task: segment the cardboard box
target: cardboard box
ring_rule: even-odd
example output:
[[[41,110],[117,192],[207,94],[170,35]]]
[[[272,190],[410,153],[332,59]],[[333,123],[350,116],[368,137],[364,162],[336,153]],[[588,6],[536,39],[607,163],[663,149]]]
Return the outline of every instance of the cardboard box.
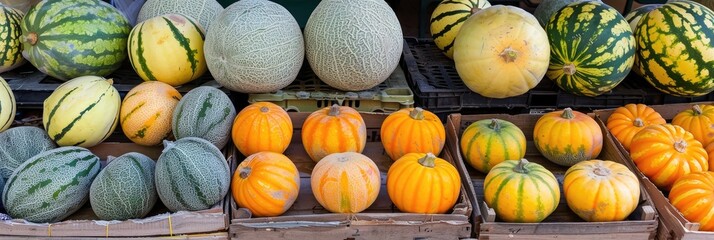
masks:
[[[469,218],[472,208],[463,186],[458,200],[450,214],[420,214],[402,213],[393,205],[386,191],[386,174],[392,162],[387,156],[380,141],[380,127],[387,114],[362,114],[367,127],[367,144],[363,153],[374,161],[380,169],[382,185],[377,199],[366,211],[355,214],[336,214],[328,212],[315,199],[310,186],[310,175],[316,163],[307,156],[301,141],[301,130],[304,120],[310,113],[291,113],[290,116],[293,122],[294,130],[292,142],[284,154],[295,163],[300,173],[300,190],[297,200],[284,215],[276,217],[260,217],[252,218],[249,211],[238,207],[231,197],[232,219],[230,229],[230,237],[236,239],[340,239],[450,239],[471,238],[471,225]],[[442,152],[440,156],[453,163],[450,155]],[[236,158],[243,157],[236,151]]]
[[[635,210],[625,221],[605,222],[586,222],[569,209],[562,190],[562,183],[564,175],[568,168],[556,165],[548,160],[539,153],[533,142],[533,131],[535,124],[542,115],[530,115],[526,114],[516,115],[493,114],[489,115],[469,115],[451,114],[448,119],[447,126],[447,145],[450,154],[454,154],[453,158],[463,171],[462,180],[467,187],[467,193],[474,204],[473,218],[474,222],[474,230],[480,239],[550,239],[554,238],[575,239],[650,239],[654,237],[657,226],[656,219],[657,215],[647,192],[642,188],[639,204]],[[525,134],[527,141],[526,159],[542,165],[553,173],[559,181],[561,193],[560,203],[555,211],[541,223],[509,223],[498,220],[495,211],[487,206],[483,199],[483,184],[486,174],[479,172],[465,162],[462,157],[459,142],[463,130],[475,121],[496,118],[508,121],[519,127]],[[598,159],[625,163],[616,147],[605,142],[601,153]]]

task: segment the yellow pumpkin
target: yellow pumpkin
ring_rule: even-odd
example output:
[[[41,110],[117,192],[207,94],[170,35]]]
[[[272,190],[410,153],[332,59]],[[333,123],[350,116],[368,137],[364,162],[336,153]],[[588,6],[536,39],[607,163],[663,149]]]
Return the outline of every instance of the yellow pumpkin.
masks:
[[[362,117],[357,111],[349,107],[334,105],[314,112],[307,117],[303,125],[301,135],[304,148],[313,161],[319,161],[326,156],[333,153],[348,152],[353,152],[362,153],[366,144],[366,126]]]
[[[442,214],[448,212],[454,205],[458,199],[461,184],[459,174],[455,167],[445,160],[437,157],[430,153],[410,153],[405,155],[392,164],[387,174],[387,192],[395,206],[403,212],[429,214]]]
[[[535,123],[533,134],[534,143],[539,152],[549,160],[562,166],[571,166],[579,162],[595,158],[600,154],[603,144],[603,137],[601,129],[595,120],[585,114],[567,108],[561,111],[556,111],[545,114]]]
[[[253,215],[261,217],[281,215],[291,207],[297,198],[300,187],[300,178],[299,173],[294,163],[283,154],[271,152],[259,152],[248,157],[238,166],[233,177],[231,187],[232,195],[239,207],[247,208],[251,211]]]
[[[417,107],[418,108],[406,108],[390,114],[384,121],[381,126],[380,134],[381,140],[385,150],[392,160],[396,160],[409,153],[424,153],[431,152],[438,155],[442,150],[445,143],[445,129],[443,123],[435,114]]]
[[[685,110],[677,114],[672,120],[672,124],[682,127],[693,135],[696,140],[697,140],[705,146],[714,140],[714,105],[698,105],[694,104],[691,109]]]
[[[381,185],[381,181],[379,169],[371,159],[359,153],[350,152],[330,154],[318,162],[314,168],[311,175],[311,183],[312,191],[317,201],[326,209],[331,212],[338,213],[358,213],[363,211],[369,207],[377,198]]]
[[[159,144],[171,134],[171,124],[173,111],[181,98],[181,94],[169,84],[155,81],[141,83],[129,91],[122,102],[120,113],[120,124],[125,135],[132,141],[140,145],[151,146]]]
[[[249,156],[258,152],[267,151],[282,153],[287,149],[291,141],[293,133],[293,126],[290,117],[287,112],[278,105],[268,102],[256,102],[246,107],[238,113],[233,123],[232,132],[232,139],[235,145],[244,156]]]
[[[488,173],[492,167],[506,160],[512,160],[521,159],[525,156],[526,150],[526,139],[524,134],[519,127],[512,123],[501,119],[484,119],[473,123],[463,131],[460,141],[461,150],[465,161],[480,172]]]

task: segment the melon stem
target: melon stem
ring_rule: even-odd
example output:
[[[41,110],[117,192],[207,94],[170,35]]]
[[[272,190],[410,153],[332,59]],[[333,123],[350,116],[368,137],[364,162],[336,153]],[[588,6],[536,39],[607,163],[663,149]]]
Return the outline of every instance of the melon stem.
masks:
[[[418,120],[422,120],[425,118],[424,115],[424,111],[422,108],[418,107],[415,107],[410,113],[410,117],[413,119]]]
[[[492,121],[489,125],[489,128],[493,129],[492,130],[497,132],[500,131],[501,126],[498,122],[497,119],[492,119]]]
[[[419,164],[420,164],[425,167],[430,168],[434,168],[435,166],[435,161],[437,157],[432,153],[427,153],[424,157],[418,160]]]
[[[611,173],[611,171],[607,168],[600,166],[597,167],[593,169],[593,173],[598,176],[609,176]]]
[[[113,85],[113,79],[111,78],[106,80],[108,84],[109,83],[111,85]]]
[[[163,148],[162,153],[166,152],[175,146],[175,143],[172,141],[167,140],[163,140],[164,150]]]
[[[574,75],[576,72],[576,68],[574,64],[570,63],[564,66],[563,65],[563,70],[565,74],[572,75]]]
[[[481,9],[482,11],[482,9],[478,7],[475,7],[471,9],[471,15],[472,15],[480,11]]]
[[[692,106],[693,112],[695,116],[702,115],[702,110],[700,106],[695,104],[695,105]]]
[[[247,179],[250,174],[252,169],[249,167],[243,167],[245,168],[241,168],[239,172],[239,177],[242,179]]]
[[[507,63],[513,62],[517,59],[518,55],[518,52],[509,46],[509,47],[503,50],[502,53],[499,54],[499,56],[503,57],[504,61],[509,62]]]
[[[38,38],[37,34],[33,32],[29,32],[26,37],[23,38],[23,41],[28,43],[33,46],[37,44]]]
[[[575,117],[573,112],[571,108],[565,108],[561,116],[562,118],[569,119],[573,119]]]
[[[644,122],[641,118],[637,118],[633,121],[635,122],[633,123],[635,127],[644,127]]]
[[[685,140],[681,139],[674,143],[674,146],[675,150],[681,153],[684,153],[687,147],[687,144]]]
[[[330,107],[328,115],[331,116],[336,116],[340,114],[340,106],[336,104],[334,104]]]
[[[265,106],[264,106],[260,108],[260,110],[262,113],[266,113],[269,112],[269,108]]]
[[[513,169],[513,171],[519,173],[526,174],[529,172],[526,167],[527,164],[529,164],[529,161],[525,159],[520,159],[518,163]]]

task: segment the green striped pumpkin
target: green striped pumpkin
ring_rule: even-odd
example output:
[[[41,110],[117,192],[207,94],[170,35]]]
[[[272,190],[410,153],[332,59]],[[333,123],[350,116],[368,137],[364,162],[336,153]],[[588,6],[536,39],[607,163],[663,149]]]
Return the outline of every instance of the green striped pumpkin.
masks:
[[[164,141],[165,148],[156,163],[155,182],[159,197],[166,207],[173,212],[185,210],[194,211],[208,209],[223,199],[228,192],[230,185],[230,170],[225,158],[219,149],[209,142],[203,139],[194,137],[186,137],[173,142]]]
[[[2,195],[2,201],[9,215],[14,218],[18,218],[37,223],[51,223],[60,221],[72,214],[83,206],[88,199],[90,185],[100,170],[99,158],[86,149],[79,147],[61,147],[39,154],[28,160],[17,168],[7,182]]]
[[[61,146],[71,146],[92,147],[104,141],[114,130],[118,122],[121,99],[118,92],[112,85],[112,80],[94,76],[86,76],[73,79],[61,85],[44,101],[43,124],[51,139]]]
[[[9,128],[12,124],[14,120],[16,112],[16,104],[13,92],[5,80],[0,76],[0,132],[4,131]]]
[[[0,50],[0,73],[14,69],[25,63],[25,60],[22,56],[22,48],[21,37],[22,33],[20,25],[22,19],[24,15],[21,11],[4,5],[0,5],[0,10],[2,13],[0,16],[0,38],[3,42],[3,46]]]
[[[464,159],[467,162],[473,167],[483,173],[487,173],[496,165],[506,160],[514,160],[524,158],[526,151],[526,139],[522,130],[512,123],[501,119],[485,119],[474,122],[465,129],[461,136],[460,144]]]
[[[480,10],[491,6],[490,2],[486,0],[443,0],[434,10],[430,19],[430,29],[432,37],[436,46],[443,51],[446,56],[453,59],[453,48],[455,39],[464,22],[472,15]]]
[[[183,96],[174,110],[172,118],[172,131],[176,139],[181,139],[187,137],[198,137],[207,140],[220,149],[226,145],[229,139],[232,126],[232,122],[236,115],[236,110],[228,96],[220,90],[214,87],[206,86],[201,86],[190,91]]]
[[[640,61],[639,70],[647,81],[660,91],[671,95],[683,97],[692,97],[701,96],[714,91],[714,43],[714,12],[700,4],[688,1],[679,1],[665,4],[643,16],[637,26],[637,56]]]
[[[625,16],[625,20],[626,19],[630,25],[632,31],[636,39],[637,31],[637,25],[642,17],[648,13],[662,5],[663,4],[648,4],[640,7],[632,11]],[[635,55],[634,64],[633,63],[632,71],[641,76],[643,74],[639,71],[640,67],[639,60],[636,53]]]
[[[131,29],[128,21],[121,12],[105,2],[97,0],[44,0],[29,10],[22,23],[23,56],[42,72],[61,80],[65,80],[88,75],[106,76],[119,68],[127,56],[127,38]]]
[[[90,198],[90,203],[95,214],[102,220],[124,220],[128,219],[141,218],[147,215],[153,207],[158,198],[154,182],[155,161],[142,154],[134,152],[130,152],[112,160],[108,164],[97,176],[91,185],[89,194]]]
[[[55,148],[54,143],[43,129],[31,126],[21,126],[8,129],[7,131],[0,133],[0,178],[9,178],[13,171],[19,166],[27,160],[38,154]]]
[[[629,25],[622,15],[613,8],[601,2],[586,1],[570,4],[556,12],[551,18],[546,28],[551,48],[551,60],[546,76],[552,80],[561,88],[566,91],[577,95],[592,96],[597,96],[609,91],[618,85],[628,74],[633,64],[635,51],[635,40]]]

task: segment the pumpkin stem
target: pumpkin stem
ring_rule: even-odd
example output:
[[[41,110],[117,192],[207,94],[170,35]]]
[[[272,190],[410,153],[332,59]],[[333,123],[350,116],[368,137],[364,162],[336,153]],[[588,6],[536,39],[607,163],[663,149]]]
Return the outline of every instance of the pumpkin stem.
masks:
[[[561,116],[563,118],[567,119],[571,119],[575,118],[575,116],[571,108],[565,108]]]
[[[508,63],[513,62],[517,59],[518,55],[518,52],[509,46],[508,48],[504,49],[500,55],[499,56],[503,57],[504,61],[505,61]]]
[[[331,116],[336,116],[340,114],[340,106],[336,104],[334,104],[330,107],[328,115]]]
[[[435,161],[437,157],[432,153],[427,153],[424,157],[418,160],[418,161],[422,166],[430,168],[434,168],[435,166]]]
[[[685,140],[680,139],[674,143],[674,146],[675,150],[681,153],[684,153],[687,147],[687,144]]]
[[[415,107],[410,113],[410,117],[413,119],[418,120],[423,120],[425,117],[423,112],[425,111],[421,108],[419,107]]]
[[[593,169],[593,173],[598,176],[609,176],[611,173],[611,171],[607,168],[600,166],[597,167]]]
[[[634,121],[634,126],[637,127],[643,127],[644,125],[644,121],[640,118],[636,118]]]
[[[702,110],[700,106],[695,104],[695,105],[692,106],[693,111],[695,116],[700,115],[702,114]]]
[[[501,126],[497,120],[498,119],[492,119],[492,121],[489,125],[489,128],[493,129],[492,130],[497,132],[500,131]]]
[[[33,46],[37,44],[38,38],[37,34],[33,32],[29,32],[23,39],[23,41],[28,43]]]
[[[245,168],[241,168],[239,172],[239,177],[242,179],[247,179],[250,174],[252,169],[249,167],[243,167]]]
[[[269,108],[265,106],[264,106],[260,108],[260,111],[264,113],[265,113],[269,112]]]
[[[563,69],[564,73],[565,73],[569,75],[574,75],[576,72],[576,68],[574,64],[570,63],[564,66],[563,65]]]
[[[518,163],[513,169],[514,172],[525,174],[528,173],[528,169],[526,169],[526,165],[529,164],[529,161],[524,158],[525,159],[521,159]]]

